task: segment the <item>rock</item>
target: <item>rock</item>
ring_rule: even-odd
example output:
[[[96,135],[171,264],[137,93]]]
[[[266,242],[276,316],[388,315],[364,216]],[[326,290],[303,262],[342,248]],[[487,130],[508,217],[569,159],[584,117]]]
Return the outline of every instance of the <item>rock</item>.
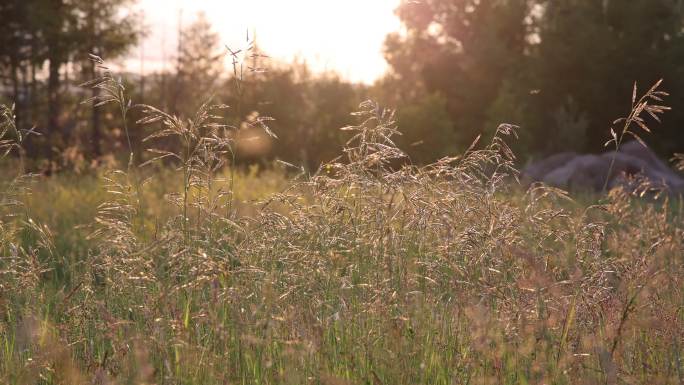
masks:
[[[665,189],[675,194],[684,193],[684,178],[668,167],[666,163],[659,159],[653,151],[637,142],[624,143],[619,152],[609,152],[598,155],[581,155],[568,152],[556,154],[527,166],[522,172],[522,179],[524,183],[543,182],[551,186],[574,191],[588,191],[601,192],[606,181],[611,162],[615,162],[606,187],[611,188],[623,186],[631,189],[635,188],[632,177],[639,175],[648,180],[653,187]]]
[[[627,154],[642,160],[651,168],[663,173],[672,173],[672,171],[668,165],[663,161],[649,148],[636,141],[632,141],[622,145],[620,148],[619,153]],[[609,155],[610,153],[605,154]]]
[[[549,156],[541,161],[534,162],[525,167],[521,175],[526,182],[529,183],[542,180],[544,176],[555,169],[564,165],[569,161],[577,156],[578,154],[574,152],[564,152]]]
[[[578,155],[562,166],[555,169],[545,175],[541,181],[549,185],[573,191],[584,190],[600,191],[603,186],[609,165],[603,157],[595,155]]]

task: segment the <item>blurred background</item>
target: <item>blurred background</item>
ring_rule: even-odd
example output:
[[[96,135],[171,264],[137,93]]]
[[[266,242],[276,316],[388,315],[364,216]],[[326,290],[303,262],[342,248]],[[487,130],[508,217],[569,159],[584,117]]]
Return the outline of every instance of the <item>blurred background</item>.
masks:
[[[491,136],[500,122],[520,125],[520,137],[512,146],[523,162],[562,151],[597,152],[610,137],[611,122],[629,113],[633,84],[644,92],[661,77],[672,109],[645,139],[663,158],[684,149],[684,7],[680,0],[292,0],[195,0],[3,0],[0,4],[0,103],[14,104],[17,124],[21,129],[38,131],[24,145],[32,168],[50,173],[62,170],[85,172],[102,164],[127,158],[121,117],[113,107],[96,108],[80,102],[98,93],[78,85],[102,74],[87,55],[100,55],[123,81],[133,102],[152,105],[179,116],[188,117],[206,100],[229,105],[225,119],[236,126],[265,117],[275,118],[269,123],[279,140],[262,137],[239,153],[240,163],[268,163],[277,158],[313,170],[321,163],[336,158],[347,137],[339,128],[355,122],[352,113],[360,102],[369,98],[397,111],[397,124],[403,135],[397,140],[417,165],[466,149],[478,135]],[[134,147],[142,154],[144,129],[135,125],[135,108],[129,120]],[[244,128],[246,138],[258,135]],[[241,52],[236,62],[230,52]]]

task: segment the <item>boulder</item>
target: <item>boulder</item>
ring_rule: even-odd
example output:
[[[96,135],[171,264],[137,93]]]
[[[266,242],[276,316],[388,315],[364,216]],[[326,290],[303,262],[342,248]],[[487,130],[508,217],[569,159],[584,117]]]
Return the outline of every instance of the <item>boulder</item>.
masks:
[[[549,156],[541,161],[534,162],[528,165],[524,170],[521,176],[526,183],[530,183],[536,181],[541,181],[545,175],[559,167],[563,166],[572,159],[576,157],[578,154],[574,152],[564,152]]]
[[[674,171],[651,150],[637,142],[630,142],[624,144],[617,153],[613,151],[597,155],[590,154],[582,155],[568,152],[556,154],[529,165],[522,170],[522,179],[525,183],[542,182],[548,185],[572,191],[588,191],[601,192],[608,177],[607,187],[612,188],[620,186],[634,188],[633,177],[639,175],[649,181],[653,187],[667,190],[675,194],[684,193],[684,178]],[[607,176],[612,161],[614,162],[611,174]]]
[[[648,168],[658,171],[664,174],[672,174],[673,172],[666,162],[663,161],[649,148],[636,141],[631,141],[624,144],[620,147],[619,153],[630,155],[642,160],[647,164]],[[615,152],[610,152],[605,155],[611,154]]]
[[[565,164],[551,171],[544,176],[541,181],[548,185],[574,191],[581,190],[587,190],[598,191],[602,189],[608,169],[609,165],[603,157],[595,155],[578,155],[570,160]]]

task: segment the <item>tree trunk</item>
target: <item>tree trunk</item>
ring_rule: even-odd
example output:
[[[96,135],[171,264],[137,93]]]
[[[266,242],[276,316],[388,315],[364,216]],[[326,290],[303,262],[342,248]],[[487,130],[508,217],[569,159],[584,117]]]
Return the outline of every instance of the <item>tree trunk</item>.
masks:
[[[63,32],[64,23],[63,18],[64,7],[65,5],[64,0],[50,0],[48,3],[49,11],[55,15],[47,27],[46,37],[47,53],[47,58],[49,62],[48,73],[47,96],[47,130],[46,134],[47,146],[47,152],[46,156],[48,160],[54,160],[54,154],[51,147],[61,148],[62,144],[62,137],[61,116],[62,112],[61,97],[61,85],[60,70],[65,62],[66,38]]]
[[[58,55],[55,48],[51,46],[49,54],[49,72],[47,92],[48,94],[48,108],[47,131],[48,147],[58,145],[61,138],[61,124],[60,120],[61,116],[60,77],[61,60],[59,60]],[[48,148],[47,159],[53,159],[53,154],[51,148]]]
[[[14,108],[15,120],[16,127],[19,129],[22,128],[22,111],[23,103],[20,99],[20,94],[19,71],[19,67],[13,59],[11,66],[11,76]]]
[[[99,107],[92,107],[92,130],[91,141],[93,156],[95,159],[99,159],[102,155],[101,140],[102,142],[101,123],[101,115]],[[95,79],[97,75],[96,63],[91,62],[91,79]],[[95,98],[99,97],[101,90],[95,86],[92,90],[92,94],[93,100],[98,100]]]
[[[31,57],[30,72],[30,80],[29,85],[27,89],[29,96],[29,103],[27,111],[29,121],[32,125],[37,123],[35,122],[36,114],[36,104],[38,103],[37,88],[36,69],[36,65],[33,61],[33,56]]]
[[[21,110],[22,112],[22,120],[21,125],[16,126],[19,128],[30,129],[33,123],[30,110],[32,102],[32,100],[29,88],[30,86],[29,82],[30,80],[29,75],[30,57],[29,60],[22,63],[21,68],[21,82],[22,104]],[[27,146],[28,142],[24,143],[23,142],[24,150],[28,150]]]

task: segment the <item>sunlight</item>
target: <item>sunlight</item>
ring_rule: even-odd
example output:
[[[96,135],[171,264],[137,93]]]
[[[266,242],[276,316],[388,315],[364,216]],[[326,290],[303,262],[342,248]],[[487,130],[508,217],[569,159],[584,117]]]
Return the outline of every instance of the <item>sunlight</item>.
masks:
[[[381,51],[386,34],[400,29],[400,22],[393,12],[400,0],[293,0],[289,1],[275,0],[228,1],[216,0],[140,0],[140,6],[145,14],[145,22],[151,32],[144,43],[144,56],[149,68],[157,68],[174,56],[179,16],[183,24],[191,23],[198,12],[205,12],[215,28],[228,46],[239,46],[244,40],[246,30],[255,31],[260,48],[274,58],[284,60],[303,59],[316,71],[334,70],[349,80],[370,83],[387,69]]]

